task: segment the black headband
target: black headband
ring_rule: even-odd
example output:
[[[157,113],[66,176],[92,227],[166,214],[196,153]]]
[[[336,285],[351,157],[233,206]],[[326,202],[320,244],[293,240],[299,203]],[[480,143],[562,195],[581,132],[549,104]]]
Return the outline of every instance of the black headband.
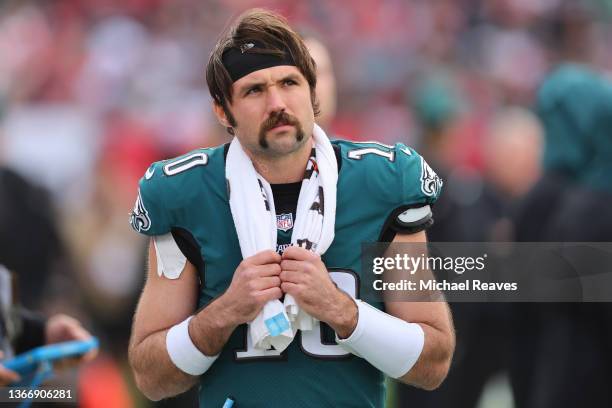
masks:
[[[248,41],[240,45],[233,47],[224,52],[222,56],[222,61],[224,66],[227,70],[233,82],[235,82],[241,78],[255,71],[276,66],[287,65],[296,66],[290,51],[285,46],[282,56],[251,51],[266,48],[261,44],[254,41]]]

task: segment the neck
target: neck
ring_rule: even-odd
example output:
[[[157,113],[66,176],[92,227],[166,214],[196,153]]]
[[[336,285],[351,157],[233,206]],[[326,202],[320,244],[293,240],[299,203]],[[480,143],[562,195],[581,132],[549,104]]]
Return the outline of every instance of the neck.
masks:
[[[302,181],[313,144],[312,136],[301,148],[292,153],[276,157],[251,156],[251,159],[257,172],[271,184],[282,184]]]

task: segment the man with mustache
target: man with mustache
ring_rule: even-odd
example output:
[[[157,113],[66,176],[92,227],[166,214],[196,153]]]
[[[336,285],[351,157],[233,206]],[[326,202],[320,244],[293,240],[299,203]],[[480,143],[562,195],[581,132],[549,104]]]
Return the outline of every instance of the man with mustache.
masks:
[[[450,315],[445,302],[365,302],[358,297],[365,288],[368,272],[361,269],[360,249],[363,242],[426,242],[425,229],[433,223],[430,207],[440,194],[441,182],[424,160],[413,150],[401,144],[390,146],[374,142],[331,141],[315,123],[317,113],[315,65],[304,44],[283,18],[271,12],[257,9],[244,12],[219,40],[207,65],[207,80],[217,118],[234,138],[228,145],[194,151],[176,159],[153,164],[143,177],[131,220],[132,228],[151,237],[148,278],[135,315],[129,355],[138,388],[150,399],[157,400],[181,393],[200,382],[200,407],[220,407],[230,394],[238,407],[282,407],[331,406],[382,407],[385,402],[384,375],[426,389],[436,389],[447,374],[454,346],[454,336]],[[260,344],[256,335],[258,319],[277,304],[288,309],[294,306],[315,322],[309,327],[284,326],[283,312],[265,321],[269,332]],[[274,342],[288,332],[288,344]]]

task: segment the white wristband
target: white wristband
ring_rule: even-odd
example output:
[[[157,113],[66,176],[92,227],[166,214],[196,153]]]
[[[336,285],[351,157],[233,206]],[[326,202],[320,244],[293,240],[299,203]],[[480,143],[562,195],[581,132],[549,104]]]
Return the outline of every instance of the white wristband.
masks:
[[[350,337],[341,340],[336,334],[336,342],[346,350],[366,360],[375,367],[392,378],[400,378],[408,372],[417,361],[422,351],[424,343],[424,332],[419,324],[410,323],[390,315],[360,300],[355,300],[358,308],[358,320],[357,325]]]
[[[171,328],[168,332],[166,338],[166,347],[171,360],[177,368],[186,373],[195,376],[201,375],[208,370],[219,355],[211,357],[204,355],[193,343],[189,335],[188,328],[189,322],[194,316],[190,316],[189,318]]]

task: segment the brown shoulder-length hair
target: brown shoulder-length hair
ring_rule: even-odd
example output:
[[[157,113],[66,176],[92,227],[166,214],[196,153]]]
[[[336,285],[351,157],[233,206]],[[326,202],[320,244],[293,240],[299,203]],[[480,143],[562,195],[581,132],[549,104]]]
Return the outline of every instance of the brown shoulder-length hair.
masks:
[[[232,103],[232,80],[222,61],[223,54],[229,49],[248,42],[260,42],[265,48],[256,51],[263,53],[281,56],[288,50],[296,66],[306,79],[310,87],[311,99],[315,116],[319,115],[319,108],[315,93],[316,83],[316,65],[302,39],[289,25],[285,18],[273,12],[263,9],[251,9],[241,14],[229,28],[224,31],[211,53],[206,69],[206,79],[209,91],[215,103],[222,107],[232,126],[236,126],[235,121],[228,108],[228,102]]]

